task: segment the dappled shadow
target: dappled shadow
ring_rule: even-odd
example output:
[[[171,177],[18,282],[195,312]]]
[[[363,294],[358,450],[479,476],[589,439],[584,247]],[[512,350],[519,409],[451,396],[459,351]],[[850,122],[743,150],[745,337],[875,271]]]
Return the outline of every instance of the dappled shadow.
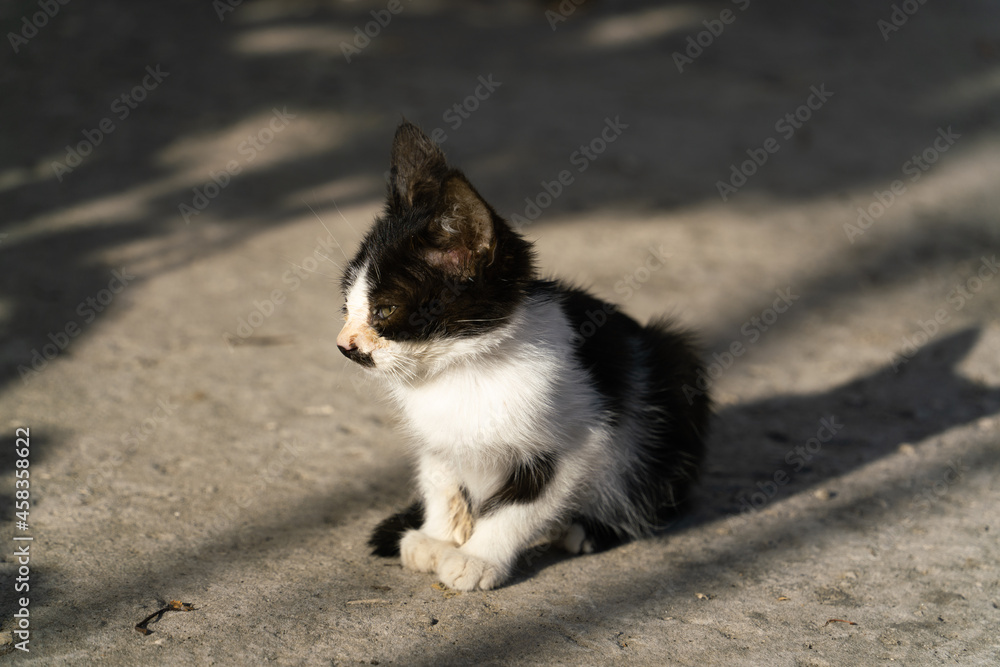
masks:
[[[905,160],[929,147],[939,126],[956,125],[967,147],[991,124],[996,92],[974,87],[998,68],[989,39],[944,32],[933,44],[918,40],[926,26],[883,37],[875,26],[884,9],[857,2],[821,8],[774,0],[753,3],[679,73],[673,53],[683,53],[712,4],[633,2],[611,8],[598,3],[551,23],[540,4],[467,4],[405,10],[348,64],[339,45],[370,18],[366,7],[319,2],[293,10],[249,3],[219,17],[210,4],[191,2],[137,6],[112,0],[66,10],[19,51],[0,54],[3,81],[9,88],[33,91],[22,103],[3,105],[0,121],[8,129],[0,156],[0,234],[0,288],[7,301],[0,386],[49,360],[36,357],[70,323],[82,324],[76,308],[99,293],[112,277],[106,253],[134,242],[177,236],[183,264],[301,215],[303,205],[281,203],[292,193],[361,174],[372,178],[343,197],[350,202],[378,199],[392,128],[403,113],[429,130],[441,128],[451,160],[464,167],[503,214],[520,213],[561,170],[587,166],[535,222],[587,208],[673,208],[718,200],[717,183],[772,134],[777,121],[803,104],[812,86],[826,84],[836,95],[778,153],[740,188],[739,196],[757,191],[795,200],[884,185],[898,177]],[[165,157],[181,141],[262,127],[275,107],[349,128],[340,140],[239,173],[190,228],[179,210],[232,159],[243,160],[237,133],[194,172]],[[108,117],[115,127],[77,167],[57,180],[51,167]],[[579,162],[579,148],[598,136],[608,118],[620,118],[629,128],[594,160]],[[159,64],[168,75],[122,118],[120,98]],[[455,112],[491,74],[500,84],[473,111]],[[197,226],[210,217],[228,241],[205,245]],[[11,3],[4,24],[16,25],[31,3]],[[920,18],[932,22],[937,11],[960,19],[961,9],[927,7]],[[82,214],[83,223],[36,226]],[[900,279],[913,271],[910,263],[895,272]]]
[[[679,73],[674,57],[718,10],[715,3],[589,3],[552,29],[540,3],[460,3],[408,8],[348,65],[339,46],[370,19],[368,5],[333,3],[246,3],[220,21],[210,2],[128,3],[118,0],[69,5],[18,54],[0,49],[0,79],[6,90],[31,91],[0,107],[3,134],[0,155],[0,395],[16,391],[100,328],[107,318],[88,301],[113,290],[114,253],[143,242],[149,254],[171,250],[155,271],[172,272],[309,214],[307,194],[341,182],[340,207],[379,200],[392,130],[402,115],[446,135],[445,150],[503,215],[522,214],[561,170],[573,170],[574,183],[540,211],[531,232],[581,211],[642,210],[663,213],[720,202],[718,184],[772,135],[781,146],[729,200],[765,197],[776,202],[801,202],[882,190],[904,175],[903,164],[932,145],[939,128],[953,125],[962,135],[955,152],[971,150],[995,127],[999,90],[984,83],[1000,69],[997,44],[989,36],[933,26],[938,19],[968,24],[962,7],[928,3],[907,29],[884,40],[875,23],[889,10],[859,1],[820,7],[783,0],[757,0]],[[1000,412],[1000,393],[964,379],[954,368],[976,343],[977,331],[968,330],[932,340],[910,360],[817,394],[778,395],[721,409],[696,508],[666,536],[733,517],[767,537],[788,527],[765,520],[757,510],[786,497],[821,486],[836,494],[837,479],[899,448]],[[319,512],[336,529],[347,512],[373,504],[370,496],[336,493],[206,536],[202,541],[158,553],[156,573],[137,563],[106,580],[84,583],[83,595],[121,610],[152,590],[167,590],[194,562],[210,574],[282,552],[288,541],[270,538],[306,532]],[[945,220],[888,244],[857,249],[861,263],[811,271],[796,289],[805,297],[782,321],[788,327],[851,299],[860,287],[890,288],[917,279],[926,271],[1000,250],[1000,241],[973,221]],[[170,74],[71,172],[56,178],[51,167],[113,111],[112,102],[158,64]],[[264,127],[275,108],[288,110],[315,131],[315,144],[251,165],[238,148],[246,135]],[[658,590],[653,572],[579,610],[584,623],[626,612],[646,592]],[[200,214],[185,220],[180,208],[234,158],[244,167]],[[728,549],[711,562],[689,563],[672,576],[688,590],[720,566],[757,561],[761,555]],[[525,655],[526,647],[504,642],[522,618],[514,616],[490,637],[463,634],[454,641],[492,650],[497,660]],[[709,352],[724,352],[741,324],[768,304],[740,303],[708,337]],[[774,126],[823,84],[835,94],[787,139]],[[404,502],[405,465],[359,471],[377,480],[383,507]],[[612,117],[629,126],[593,160],[573,162]],[[502,84],[463,116],[448,115],[491,76]],[[86,636],[90,610],[73,608],[63,614],[65,635]],[[15,2],[1,9],[5,35],[35,3]],[[39,569],[36,601],[56,604],[60,595]],[[38,461],[56,453],[61,440],[39,433]],[[996,469],[996,450],[984,447],[972,465]],[[556,560],[544,553],[519,575],[527,579]],[[828,529],[851,527],[846,508]],[[444,664],[449,654],[424,655],[425,664]],[[899,486],[884,493],[889,500],[909,493]],[[121,308],[114,298],[101,308]]]
[[[178,581],[194,567],[210,579],[221,578],[220,574],[270,558],[280,559],[295,537],[321,527],[334,531],[345,524],[346,516],[369,507],[374,500],[391,496],[407,483],[409,470],[402,460],[394,465],[383,463],[366,473],[372,481],[367,493],[361,495],[350,489],[302,498],[299,505],[276,507],[266,503],[254,504],[233,517],[208,515],[198,522],[202,527],[199,537],[187,539],[181,544],[160,549],[154,556],[124,559],[113,579],[98,579],[75,582],[72,599],[100,603],[103,609],[114,608],[127,617],[131,615],[142,616],[139,602],[148,602],[151,592],[176,590]],[[50,585],[45,566],[33,561],[30,585],[32,610],[45,606],[57,606],[64,602],[61,587]],[[94,616],[92,604],[80,607],[63,608],[59,615],[59,633],[64,636],[85,637],[93,632]],[[0,603],[0,618],[9,619],[17,610],[15,596],[4,596]],[[16,572],[0,574],[0,587],[12,591]],[[48,443],[44,438],[38,445]]]
[[[756,510],[774,500],[823,484],[836,486],[835,480],[866,464],[898,451],[900,445],[929,440],[951,429],[976,422],[979,418],[1000,413],[1000,391],[974,383],[956,372],[956,366],[972,350],[979,338],[978,330],[964,330],[933,341],[922,348],[907,349],[882,370],[817,395],[779,395],[751,403],[728,407],[720,413],[713,438],[713,453],[707,463],[698,516],[703,520]],[[761,500],[762,487],[767,501]]]

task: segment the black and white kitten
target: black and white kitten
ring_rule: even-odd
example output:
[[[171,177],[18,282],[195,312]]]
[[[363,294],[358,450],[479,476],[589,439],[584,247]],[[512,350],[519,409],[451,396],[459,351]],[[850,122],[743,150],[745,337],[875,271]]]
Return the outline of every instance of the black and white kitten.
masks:
[[[485,202],[460,171],[449,167],[441,150],[415,126],[404,121],[395,134],[387,204],[342,277],[345,324],[336,341],[341,352],[382,380],[415,442],[419,501],[376,527],[370,543],[377,555],[400,555],[406,568],[435,574],[448,587],[464,590],[495,588],[507,580],[520,554],[533,545],[552,542],[574,554],[649,534],[663,524],[685,498],[701,461],[710,406],[704,394],[688,401],[681,386],[694,386],[701,366],[688,336],[663,320],[644,326],[580,290],[536,277],[532,247]]]

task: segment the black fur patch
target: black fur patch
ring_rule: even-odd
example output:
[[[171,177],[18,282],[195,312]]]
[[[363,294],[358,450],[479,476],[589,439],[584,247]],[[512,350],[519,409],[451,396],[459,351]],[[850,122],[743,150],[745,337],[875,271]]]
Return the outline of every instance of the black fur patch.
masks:
[[[690,489],[697,480],[699,469],[705,453],[705,442],[712,410],[710,398],[705,394],[686,394],[685,389],[696,387],[703,366],[692,336],[666,319],[660,319],[643,327],[643,343],[650,355],[651,385],[646,399],[651,404],[662,408],[670,417],[661,421],[656,431],[659,436],[644,452],[648,468],[657,472],[647,487],[635,490],[636,494],[652,493],[658,500],[657,504],[649,508],[655,515],[651,518],[657,526],[662,526],[675,518],[687,499]]]
[[[357,349],[351,349],[339,348],[343,355],[362,366],[369,367],[374,367],[374,360],[370,354],[362,352]]]
[[[477,335],[503,325],[524,299],[526,290],[535,274],[532,246],[511,228],[475,190],[461,172],[448,166],[442,152],[413,125],[403,122],[394,141],[392,173],[385,211],[378,217],[346,271],[341,286],[345,296],[363,266],[368,264],[368,300],[373,309],[383,306],[396,306],[391,315],[383,319],[372,318],[372,326],[382,338],[398,341]]]
[[[400,556],[400,539],[407,530],[420,528],[424,522],[424,508],[421,502],[417,501],[404,510],[385,519],[377,525],[368,541],[368,546],[372,548],[373,555],[384,557]]]
[[[629,382],[636,363],[632,348],[624,342],[642,336],[642,328],[635,320],[618,311],[617,306],[602,301],[579,289],[553,283],[546,287],[557,293],[563,309],[573,329],[571,339],[576,357],[582,366],[591,376],[598,391],[603,398],[612,424],[617,423],[623,410],[625,397],[630,388]]]
[[[483,503],[479,509],[479,516],[486,516],[496,511],[507,504],[532,502],[540,496],[555,474],[557,460],[554,453],[543,453],[526,462],[519,462],[513,468],[501,489],[494,494]]]
[[[655,406],[658,412],[642,411],[631,416],[641,418],[648,435],[640,451],[641,463],[626,479],[628,496],[650,532],[674,519],[687,499],[703,458],[711,406],[704,392],[694,392],[702,366],[693,337],[667,320],[657,320],[644,327],[617,309],[614,305],[605,303],[581,290],[553,282],[536,282],[532,290],[533,295],[545,295],[559,302],[572,327],[571,337],[576,358],[590,376],[604,403],[610,423],[617,425],[631,406]],[[598,550],[612,546],[624,537],[633,537],[622,532],[624,521],[607,526],[591,517],[579,517],[586,532]],[[637,372],[647,378],[639,387],[632,384]]]

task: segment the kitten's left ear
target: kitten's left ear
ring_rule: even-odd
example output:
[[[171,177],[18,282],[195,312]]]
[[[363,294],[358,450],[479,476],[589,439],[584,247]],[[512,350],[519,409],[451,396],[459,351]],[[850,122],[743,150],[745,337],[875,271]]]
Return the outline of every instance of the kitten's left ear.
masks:
[[[442,184],[438,213],[428,227],[432,248],[426,252],[427,261],[451,274],[463,278],[473,277],[478,266],[487,266],[492,263],[496,244],[492,213],[488,206],[462,175],[454,175]]]
[[[393,141],[391,163],[390,198],[404,208],[412,207],[422,202],[432,201],[437,196],[440,185],[448,169],[444,154],[436,144],[414,124],[404,120],[398,127]]]

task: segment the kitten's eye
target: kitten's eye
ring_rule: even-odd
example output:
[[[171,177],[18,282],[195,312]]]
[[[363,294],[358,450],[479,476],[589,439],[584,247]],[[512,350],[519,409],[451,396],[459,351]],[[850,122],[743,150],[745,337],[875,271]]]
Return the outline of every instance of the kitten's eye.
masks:
[[[376,308],[373,312],[374,318],[377,320],[387,320],[398,307],[391,305],[384,305]]]

